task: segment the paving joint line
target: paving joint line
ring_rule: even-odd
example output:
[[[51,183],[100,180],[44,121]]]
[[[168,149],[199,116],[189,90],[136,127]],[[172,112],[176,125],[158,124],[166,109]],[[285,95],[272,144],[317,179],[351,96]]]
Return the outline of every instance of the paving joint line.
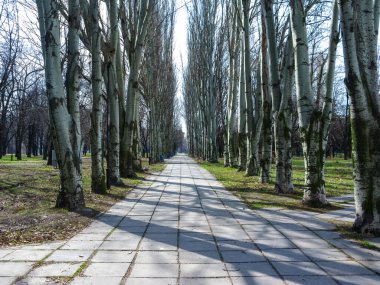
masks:
[[[199,190],[197,185],[195,184],[194,179],[192,179],[194,185],[197,192],[198,198],[199,198],[199,202],[202,208],[203,213],[205,216],[213,238],[213,240],[217,249],[218,254],[220,259],[223,263],[224,269],[227,273],[229,281],[230,281],[231,285],[233,285],[233,283],[232,278],[225,262],[219,246],[215,236],[211,225],[207,214],[206,213],[203,206],[202,200],[199,194]],[[190,172],[192,174],[191,169],[189,166]],[[203,174],[200,174],[204,177],[202,178],[205,179]],[[191,175],[192,177],[194,176],[193,175]]]
[[[134,266],[139,253],[139,249],[144,238],[150,226],[152,219],[153,216],[157,207],[168,184],[168,177],[167,177],[165,182],[164,183],[164,187],[158,200],[150,217],[149,222],[141,236],[140,240],[135,249],[135,254],[129,266],[127,271],[123,277],[122,278],[119,284],[122,285],[126,284],[127,281],[130,276]],[[142,197],[138,200],[140,201],[146,194],[151,187],[149,187]],[[156,177],[160,176],[166,169],[165,167],[165,170],[161,172],[154,177]],[[159,181],[156,178],[155,181]],[[172,170],[173,169],[169,170],[172,171]]]

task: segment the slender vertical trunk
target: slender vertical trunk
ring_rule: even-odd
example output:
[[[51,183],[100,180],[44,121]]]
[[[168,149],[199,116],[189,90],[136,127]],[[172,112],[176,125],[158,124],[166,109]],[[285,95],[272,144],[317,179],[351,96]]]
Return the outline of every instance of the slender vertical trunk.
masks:
[[[240,105],[239,126],[238,142],[239,148],[239,170],[245,170],[247,162],[247,136],[246,132],[247,120],[246,121],[247,115],[247,108],[245,92],[245,77],[244,70],[245,72],[244,49],[244,41],[241,41],[242,48],[241,49],[240,72],[241,70],[240,81],[239,101]]]
[[[269,88],[268,60],[267,43],[267,39],[264,22],[263,23],[262,35],[261,56],[261,89],[263,100],[263,119],[262,130],[263,134],[262,147],[262,153],[260,161],[260,171],[261,169],[260,182],[263,183],[267,183],[271,180],[270,176],[270,172],[272,155],[272,99],[270,95]]]
[[[284,54],[284,58],[281,75],[282,84],[281,97],[281,101],[278,112],[273,114],[274,119],[276,164],[276,180],[275,189],[277,193],[295,193],[292,178],[292,152],[291,141],[292,119],[292,93],[294,78],[294,60],[293,53],[291,32],[289,32]]]
[[[108,131],[109,137],[107,155],[107,163],[109,184],[117,185],[122,184],[120,176],[120,141],[119,126],[120,128],[119,119],[119,90],[116,69],[116,60],[117,44],[119,36],[118,5],[118,1],[113,1],[107,0],[107,6],[109,15],[110,33],[109,43],[110,51],[105,51],[104,57],[106,62],[105,65],[105,78],[108,103]]]
[[[229,49],[230,53],[229,60],[230,65],[229,68],[229,81],[227,119],[227,124],[228,126],[227,131],[229,166],[234,167],[238,166],[237,165],[236,141],[235,139],[237,135],[237,131],[235,126],[236,122],[237,103],[237,97],[239,77],[239,70],[238,65],[239,59],[240,39],[239,35],[240,35],[238,23],[238,15],[236,9],[231,9],[234,11],[233,16],[231,31],[231,39],[229,45],[230,45]]]
[[[151,16],[154,2],[151,0],[145,0],[140,3],[141,9],[136,17],[137,17],[136,22],[137,23],[135,28],[137,32],[132,40],[129,52],[129,60],[130,70],[128,82],[125,121],[123,128],[123,136],[121,141],[120,164],[121,169],[120,169],[122,177],[135,177],[136,175],[133,169],[133,162],[136,158],[136,154],[134,154],[133,144],[134,138],[134,130],[136,129],[137,121],[136,123],[137,113],[136,106],[137,102],[138,82],[138,77],[142,60],[144,49],[143,49],[149,23]]]
[[[91,131],[90,135],[91,141],[91,179],[92,177],[91,186],[92,192],[102,194],[106,192],[106,179],[104,174],[103,159],[102,131],[103,113],[104,102],[101,92],[102,85],[101,62],[100,39],[101,33],[99,25],[99,7],[98,0],[91,0],[90,4],[91,26],[91,43],[92,65],[92,101],[91,124]]]
[[[67,107],[68,111],[71,116],[71,140],[73,148],[74,162],[78,168],[81,168],[82,162],[82,143],[80,119],[79,98],[79,73],[81,68],[79,64],[79,32],[81,20],[80,11],[79,0],[68,0],[68,29],[67,56],[68,59],[65,85],[67,94]]]
[[[58,5],[57,0],[38,0],[36,5],[41,5],[38,10],[45,13],[39,17],[45,19],[44,24],[46,33],[45,66],[46,88],[49,104],[49,108],[56,139],[56,148],[58,161],[60,172],[61,187],[57,199],[56,206],[75,210],[84,207],[84,199],[82,183],[81,166],[76,153],[77,145],[72,144],[71,135],[76,133],[78,129],[72,130],[74,118],[70,115],[66,106],[63,82],[61,74],[60,43],[60,33]],[[78,42],[74,38],[78,35],[71,32],[68,41]],[[67,99],[76,102],[75,98],[69,98]],[[73,18],[76,15],[72,8],[70,11],[74,13]],[[77,106],[72,106],[75,111]]]
[[[294,187],[292,181],[292,166],[291,143],[291,111],[289,103],[291,97],[293,78],[293,57],[291,31],[289,33],[284,52],[283,65],[281,72],[281,79],[280,79],[278,63],[278,55],[274,20],[273,9],[273,1],[262,1],[262,10],[265,21],[266,31],[268,40],[268,44],[270,80],[270,88],[273,105],[273,113],[275,144],[276,168],[276,176],[275,189],[277,193],[294,193]]]
[[[243,39],[244,43],[242,51],[244,58],[244,71],[245,81],[244,87],[246,107],[246,122],[247,143],[248,147],[247,150],[246,175],[249,176],[258,175],[259,168],[258,161],[258,143],[261,131],[257,129],[257,124],[258,114],[254,114],[253,104],[252,87],[251,65],[250,42],[249,33],[250,29],[249,24],[250,0],[242,0],[243,16]]]

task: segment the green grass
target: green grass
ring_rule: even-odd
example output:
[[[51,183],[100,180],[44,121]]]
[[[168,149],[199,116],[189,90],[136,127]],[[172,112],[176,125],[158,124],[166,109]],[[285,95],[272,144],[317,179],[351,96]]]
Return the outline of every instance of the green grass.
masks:
[[[376,245],[372,243],[365,240],[364,240],[360,242],[362,247],[364,247],[372,250],[379,251],[380,253],[380,247],[379,247]]]
[[[299,209],[322,212],[341,208],[343,205],[336,204],[330,205],[325,208],[319,209],[312,208],[302,204],[303,189],[304,181],[304,166],[302,158],[293,158],[293,181],[296,193],[294,194],[277,194],[274,190],[274,183],[263,184],[259,182],[258,177],[246,177],[244,172],[238,172],[236,168],[224,167],[222,160],[217,163],[210,163],[203,161],[197,161],[200,165],[212,173],[225,187],[236,195],[240,197],[248,204],[250,208],[256,209],[268,207],[284,207],[290,209]],[[325,174],[327,197],[336,196],[352,193],[353,189],[352,170],[352,163],[339,158],[337,159],[330,159],[326,160]],[[272,181],[275,177],[275,172],[274,165],[272,165],[271,172]]]
[[[0,159],[0,164],[6,163],[9,162],[17,162],[17,159],[15,155],[13,154],[7,154]],[[37,156],[27,157],[26,155],[22,155],[22,160],[20,161],[37,162],[41,161],[41,156]]]
[[[372,250],[380,251],[380,248],[376,245],[366,240],[366,239],[375,237],[379,237],[379,233],[359,233],[355,231],[352,230],[352,222],[348,222],[337,220],[329,220],[329,222],[335,224],[336,226],[336,230],[340,233],[343,238],[355,241],[356,242],[361,246]]]
[[[143,159],[143,167],[148,168],[146,172],[138,173],[135,179],[122,179],[125,185],[121,187],[113,187],[104,195],[91,193],[91,165],[90,156],[83,157],[83,180],[86,208],[80,212],[72,212],[54,207],[59,187],[59,171],[48,165],[39,157],[27,158],[21,161],[11,160],[8,155],[0,160],[0,245],[10,245],[61,239],[66,239],[88,225],[97,214],[107,210],[115,203],[125,197],[126,193],[142,181],[149,173],[160,171],[164,168],[164,164],[148,165],[147,159]]]

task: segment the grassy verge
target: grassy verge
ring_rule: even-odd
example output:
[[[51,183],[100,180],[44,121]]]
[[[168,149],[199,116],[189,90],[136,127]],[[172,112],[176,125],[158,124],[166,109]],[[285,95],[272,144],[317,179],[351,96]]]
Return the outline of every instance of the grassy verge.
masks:
[[[358,233],[352,230],[352,223],[350,222],[344,222],[336,220],[332,220],[328,221],[336,225],[337,229],[337,230],[341,235],[344,238],[352,240],[356,242],[362,247],[367,248],[373,250],[380,251],[380,247],[379,247],[375,244],[374,244],[366,239],[376,237],[380,236],[376,233]]]
[[[321,212],[342,208],[340,204],[331,204],[325,208],[319,209],[312,208],[302,204],[304,174],[303,159],[299,158],[294,158],[293,163],[293,181],[296,193],[294,194],[278,194],[274,192],[274,183],[263,184],[259,182],[258,177],[246,177],[244,172],[238,172],[235,168],[224,167],[222,161],[215,163],[210,163],[203,161],[198,161],[199,164],[213,174],[225,187],[236,195],[240,197],[248,204],[250,208],[256,209],[268,207],[281,207],[291,209],[298,209]],[[352,170],[351,161],[346,161],[342,159],[326,159],[325,175],[327,196],[337,196],[352,193],[353,189]],[[274,168],[272,164],[271,176],[274,180],[275,175]]]
[[[9,155],[0,160],[0,246],[22,244],[65,239],[73,235],[88,225],[98,213],[105,211],[118,201],[125,197],[126,193],[138,184],[150,173],[160,171],[164,168],[164,164],[157,164],[149,166],[147,160],[143,160],[143,167],[148,168],[146,172],[137,174],[136,179],[124,179],[124,187],[112,187],[105,196],[91,193],[91,164],[89,156],[83,158],[83,183],[85,194],[86,208],[79,212],[70,212],[66,210],[54,208],[59,185],[59,171],[49,166],[40,158],[26,158],[21,161],[11,160]]]

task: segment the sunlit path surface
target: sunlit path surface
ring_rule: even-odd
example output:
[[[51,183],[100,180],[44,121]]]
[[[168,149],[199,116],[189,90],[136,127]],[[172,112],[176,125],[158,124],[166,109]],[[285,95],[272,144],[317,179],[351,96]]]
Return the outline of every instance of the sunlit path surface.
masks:
[[[90,226],[68,241],[36,246],[29,246],[0,250],[0,284],[10,284],[20,280],[17,284],[60,284],[66,282],[73,284],[137,284],[141,285],[180,284],[208,285],[241,284],[344,284],[380,284],[380,252],[371,251],[344,240],[334,230],[334,226],[321,220],[313,213],[275,209],[253,211],[248,209],[240,200],[222,187],[213,176],[185,156],[179,155],[167,161],[168,165],[161,174],[150,177],[149,181],[141,185]]]

